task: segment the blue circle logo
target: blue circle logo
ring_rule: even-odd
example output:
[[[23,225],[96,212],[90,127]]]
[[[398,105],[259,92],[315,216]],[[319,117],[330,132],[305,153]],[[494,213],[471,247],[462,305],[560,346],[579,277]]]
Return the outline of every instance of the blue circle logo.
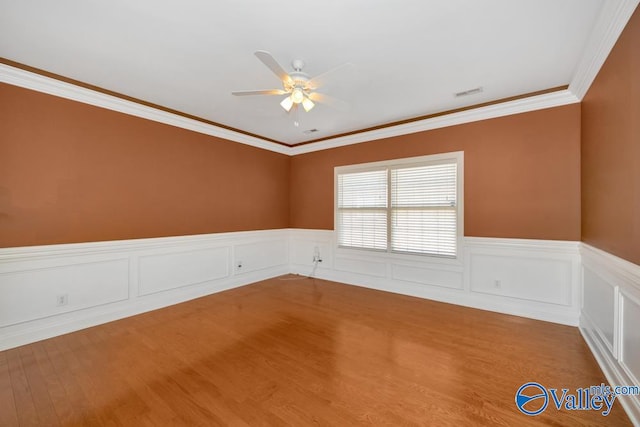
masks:
[[[536,382],[528,382],[530,383],[523,384],[517,391],[515,395],[515,401],[516,405],[521,412],[527,415],[532,416],[538,415],[544,411],[548,405],[549,401],[548,393],[545,387]]]

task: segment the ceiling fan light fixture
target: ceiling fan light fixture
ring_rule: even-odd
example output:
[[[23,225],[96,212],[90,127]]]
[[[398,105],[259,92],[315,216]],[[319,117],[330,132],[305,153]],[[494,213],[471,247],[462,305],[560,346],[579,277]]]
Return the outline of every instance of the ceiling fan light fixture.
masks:
[[[293,90],[290,97],[293,103],[299,104],[300,103],[305,99],[305,97],[303,89],[299,87],[297,87],[293,89]]]
[[[280,102],[281,107],[288,113],[293,112],[297,116],[299,112],[298,104],[300,104],[306,113],[314,108],[316,103],[323,103],[327,102],[336,104],[336,100],[316,92],[313,92],[326,81],[326,76],[330,73],[335,73],[335,70],[342,69],[347,65],[352,65],[349,63],[328,71],[312,79],[307,73],[303,71],[304,61],[297,59],[292,62],[293,72],[287,72],[275,59],[269,52],[263,51],[256,51],[255,56],[281,80],[282,85],[282,89],[234,91],[231,95],[238,96],[261,95],[287,95]]]
[[[294,103],[291,97],[292,96],[287,96],[282,100],[280,104],[284,110],[285,109],[288,113],[290,111]]]
[[[309,112],[315,105],[309,98],[305,97],[304,98],[302,101],[302,104],[305,111],[305,112]]]

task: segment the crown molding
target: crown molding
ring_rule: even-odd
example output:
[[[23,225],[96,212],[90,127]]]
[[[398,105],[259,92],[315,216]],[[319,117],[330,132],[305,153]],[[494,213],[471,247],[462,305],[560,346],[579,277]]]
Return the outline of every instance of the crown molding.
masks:
[[[86,88],[4,64],[0,64],[0,81],[9,84],[99,107],[186,129],[212,136],[288,155],[294,155],[407,134],[465,123],[579,102],[579,100],[567,90],[559,91],[477,108],[427,119],[326,140],[301,146],[289,147],[192,119]]]
[[[288,155],[290,148],[254,137],[168,112],[82,87],[4,64],[0,64],[0,81],[13,85],[103,108],[185,129],[212,136]]]
[[[568,89],[467,110],[389,127],[334,138],[298,146],[286,146],[200,121],[144,105],[4,64],[0,64],[0,82],[6,83],[131,115],[212,136],[291,156],[348,145],[409,134],[488,119],[577,103],[582,100],[637,6],[640,0],[605,0],[579,64]]]
[[[295,155],[360,143],[446,127],[521,113],[571,104],[580,102],[580,100],[568,90],[559,91],[477,108],[400,125],[341,137],[291,148],[290,155]]]
[[[291,156],[321,150],[424,131],[461,124],[579,102],[579,99],[568,90],[563,90],[482,107],[408,123],[321,141],[316,143],[290,147],[285,146],[168,112],[79,86],[4,64],[0,64],[0,81],[13,85],[146,119],[162,123]]]
[[[583,53],[582,58],[575,72],[568,89],[581,101],[585,96],[611,51],[638,5],[640,0],[605,0]]]

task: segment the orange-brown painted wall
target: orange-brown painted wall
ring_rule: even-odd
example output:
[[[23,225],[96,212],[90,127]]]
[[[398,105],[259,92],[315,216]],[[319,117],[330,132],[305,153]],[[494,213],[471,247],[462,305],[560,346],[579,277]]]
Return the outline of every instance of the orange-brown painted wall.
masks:
[[[333,229],[333,168],[337,166],[462,150],[465,154],[464,210],[465,235],[472,236],[565,240],[580,240],[580,104],[565,106],[488,120],[295,156],[291,161],[291,227],[298,228]]]
[[[640,9],[637,9],[616,44],[583,101],[582,112],[582,240],[592,245],[640,265]]]
[[[12,86],[0,84],[0,247],[5,247],[193,234],[289,227],[333,229],[333,170],[334,166],[460,150],[465,152],[465,235],[474,236],[578,240],[580,235],[580,105],[573,105],[478,122],[291,157],[275,153]]]
[[[193,234],[288,227],[289,221],[289,157],[283,155],[40,93],[0,83],[0,247],[7,247]]]

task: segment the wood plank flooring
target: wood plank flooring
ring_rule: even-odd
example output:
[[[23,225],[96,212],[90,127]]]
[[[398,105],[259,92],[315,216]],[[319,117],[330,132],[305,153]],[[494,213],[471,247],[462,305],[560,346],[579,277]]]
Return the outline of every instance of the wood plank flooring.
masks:
[[[618,401],[608,418],[595,411],[559,411],[551,405],[540,416],[528,417],[518,411],[514,402],[515,391],[524,383],[535,380],[546,386],[573,389],[607,382],[576,328],[444,304],[320,280],[285,276],[10,350],[0,353],[0,426],[152,426],[175,425],[212,426],[413,425],[454,426],[487,425],[510,426],[631,425]]]

